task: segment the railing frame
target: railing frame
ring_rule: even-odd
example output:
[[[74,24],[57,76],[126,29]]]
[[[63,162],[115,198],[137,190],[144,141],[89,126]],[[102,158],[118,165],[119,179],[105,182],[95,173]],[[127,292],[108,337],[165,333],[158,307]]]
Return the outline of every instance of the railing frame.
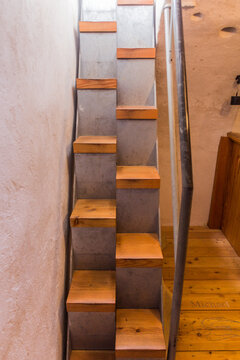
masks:
[[[184,38],[182,12],[182,4],[181,0],[172,0],[172,5],[165,5],[164,9],[165,15],[165,25],[166,52],[168,86],[169,102],[170,139],[171,149],[172,177],[173,191],[176,197],[177,190],[177,186],[175,178],[177,169],[173,169],[174,162],[176,164],[175,152],[176,144],[174,129],[175,129],[172,70],[171,64],[169,64],[170,59],[172,38],[171,33],[171,25],[169,25],[169,18],[170,8],[172,7],[172,22],[174,30],[175,58],[176,64],[177,93],[178,101],[178,112],[179,132],[181,163],[182,187],[179,221],[177,226],[176,217],[176,198],[173,201],[175,248],[175,269],[170,328],[168,348],[167,360],[174,360],[176,355],[176,349],[182,298],[183,286],[188,240],[188,232],[189,228],[192,203],[193,187],[192,161],[191,152],[190,129],[187,84]]]

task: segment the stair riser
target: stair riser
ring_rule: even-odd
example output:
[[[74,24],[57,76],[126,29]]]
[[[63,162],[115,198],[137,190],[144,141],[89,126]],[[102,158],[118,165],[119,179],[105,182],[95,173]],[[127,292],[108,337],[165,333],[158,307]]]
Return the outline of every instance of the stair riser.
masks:
[[[157,128],[157,124],[156,120],[117,120],[117,126],[118,142],[117,146],[118,150],[117,157],[117,165],[139,165],[156,166],[157,161],[156,136]]]
[[[119,308],[160,308],[161,280],[161,269],[155,268],[117,268],[116,271],[117,295],[117,303]]]
[[[118,39],[118,48],[149,48],[154,47],[154,17],[153,6],[118,6],[117,11],[118,33],[117,31]]]
[[[74,269],[81,270],[115,270],[115,259],[116,237],[116,232],[115,228],[72,228],[72,237],[73,257]]]
[[[149,106],[154,106],[155,104],[154,82],[155,76],[155,59],[151,60],[147,59],[129,59],[125,60],[118,60],[117,65],[118,94],[118,105],[122,105]]]
[[[115,33],[80,33],[81,54],[80,55],[79,78],[91,79],[112,78],[116,78],[116,41],[117,41]]]
[[[159,196],[159,190],[151,189],[117,189],[116,195],[117,203],[117,231],[120,232],[158,233],[158,218]]]
[[[73,350],[78,350],[87,349],[92,350],[97,349],[101,350],[110,349],[114,349],[115,335],[115,312],[108,313],[90,312],[84,313],[68,313],[71,339],[71,346]]]
[[[96,0],[83,0],[82,3],[82,9],[81,20],[84,21],[116,21],[116,0],[104,0],[98,1],[96,6]]]
[[[77,198],[88,199],[86,198],[93,199],[114,199],[116,196],[116,154],[75,154],[75,160],[76,186]]]
[[[78,136],[91,135],[116,135],[116,90],[79,90],[78,93]]]

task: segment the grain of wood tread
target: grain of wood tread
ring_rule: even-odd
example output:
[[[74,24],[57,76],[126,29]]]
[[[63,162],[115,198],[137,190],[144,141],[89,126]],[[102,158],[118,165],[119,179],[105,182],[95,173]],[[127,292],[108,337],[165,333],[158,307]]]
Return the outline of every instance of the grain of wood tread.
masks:
[[[117,140],[116,136],[81,136],[74,142],[73,146],[74,152],[75,154],[80,153],[101,153],[105,154],[112,153],[116,153],[117,141]]]
[[[76,83],[77,89],[78,90],[115,90],[117,87],[117,80],[115,79],[77,79]]]
[[[137,233],[117,233],[116,248],[116,267],[120,268],[133,267],[138,267],[143,268],[145,267],[158,268],[162,267],[163,257],[160,245],[157,234]]]
[[[137,107],[131,106],[118,106],[116,110],[116,118],[119,120],[129,119],[136,120],[154,120],[158,118],[158,109],[152,106],[135,106]]]
[[[77,270],[79,271],[74,271],[71,285],[67,301],[67,308],[68,312],[111,312],[115,311],[116,293],[115,271],[111,271],[83,270]]]
[[[79,199],[76,203],[74,209],[70,218],[70,225],[73,227],[116,227],[116,200],[110,199],[106,199],[101,200],[97,199]]]
[[[116,316],[116,345],[115,347],[116,357],[126,357],[133,358],[137,357],[148,358],[154,357],[161,358],[165,356],[166,350],[162,327],[159,311],[152,309],[117,309]]]
[[[156,55],[156,49],[154,48],[118,48],[117,51],[117,58],[120,59],[155,59]]]
[[[156,168],[152,166],[117,166],[116,185],[117,189],[160,189],[160,177]]]
[[[107,21],[102,22],[84,21],[80,21],[79,24],[79,31],[83,33],[98,33],[96,32],[103,33],[113,33],[117,31],[117,22],[113,22]]]

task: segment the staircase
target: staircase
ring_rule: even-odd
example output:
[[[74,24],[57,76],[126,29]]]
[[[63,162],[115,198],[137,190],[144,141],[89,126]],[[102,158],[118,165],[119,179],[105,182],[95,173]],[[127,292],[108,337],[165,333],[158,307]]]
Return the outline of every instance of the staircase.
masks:
[[[70,360],[150,359],[154,358],[159,360],[165,358],[166,350],[161,321],[161,285],[163,258],[159,240],[159,197],[160,179],[157,168],[157,147],[156,143],[157,119],[155,80],[154,0],[118,0],[118,4],[113,0],[83,0],[80,25],[80,69],[77,81],[78,97],[78,121],[77,128],[79,136],[73,144],[75,160],[76,190],[77,200],[70,219],[72,231],[73,273],[71,285],[67,300],[67,306],[70,337]]]

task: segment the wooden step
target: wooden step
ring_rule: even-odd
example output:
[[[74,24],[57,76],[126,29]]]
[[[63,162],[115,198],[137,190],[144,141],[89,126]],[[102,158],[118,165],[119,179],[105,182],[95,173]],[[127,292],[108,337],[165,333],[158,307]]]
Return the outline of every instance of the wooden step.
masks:
[[[71,355],[70,360],[113,360],[115,359],[115,355],[114,351],[102,350],[75,350],[71,352]]]
[[[132,267],[149,268],[161,268],[163,263],[163,257],[160,245],[157,234],[137,233],[117,233],[116,248],[116,267],[121,268]]]
[[[127,6],[134,5],[154,5],[154,0],[118,0],[118,6],[123,6],[123,5]]]
[[[107,90],[116,89],[117,87],[117,80],[115,79],[77,79],[76,83],[77,89],[78,90],[102,90],[106,89]]]
[[[152,166],[118,166],[117,168],[116,181],[116,185],[117,189],[160,189],[160,177],[156,168]]]
[[[138,107],[130,106],[118,106],[116,110],[116,118],[119,120],[130,119],[134,120],[135,119],[149,120],[153,120],[158,118],[158,109],[152,106],[136,106]]]
[[[73,227],[116,227],[116,200],[110,199],[103,200],[101,199],[78,199],[70,218],[70,225]]]
[[[117,140],[116,136],[81,136],[74,142],[73,147],[73,149],[75,154],[80,153],[91,153],[95,154],[100,153],[104,154],[111,153],[116,153],[116,148]]]
[[[117,31],[117,22],[113,21],[115,22],[106,21],[102,22],[84,21],[80,21],[79,24],[79,31],[83,33],[94,33],[98,32],[99,33],[113,33]]]
[[[81,270],[79,271],[74,271],[71,285],[67,301],[67,312],[115,312],[116,294],[116,290],[115,271],[91,270]]]
[[[154,48],[118,48],[117,51],[117,58],[120,59],[155,59],[156,55],[156,49]]]
[[[160,317],[159,311],[152,309],[118,309],[116,319],[116,340],[115,351],[116,357],[122,358],[161,358],[165,357],[166,349]]]

